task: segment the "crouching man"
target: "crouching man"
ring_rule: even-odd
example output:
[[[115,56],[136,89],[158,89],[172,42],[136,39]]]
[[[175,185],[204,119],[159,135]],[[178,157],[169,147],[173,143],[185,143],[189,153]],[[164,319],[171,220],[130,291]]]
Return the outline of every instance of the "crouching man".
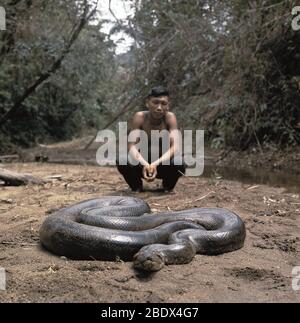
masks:
[[[175,114],[170,111],[169,91],[166,88],[159,86],[152,89],[146,99],[145,106],[146,104],[147,111],[137,112],[133,117],[131,130],[134,132],[137,138],[141,136],[140,132],[142,131],[146,134],[148,145],[147,150],[148,154],[143,154],[142,149],[138,148],[139,138],[134,142],[129,143],[128,148],[131,162],[126,160],[126,165],[117,161],[117,166],[119,171],[123,176],[127,183],[134,192],[143,191],[143,179],[150,183],[156,179],[162,179],[163,190],[166,192],[172,192],[178,180],[185,172],[186,167],[183,160],[179,154],[180,143],[178,134],[177,121]],[[163,143],[165,138],[168,143],[167,149]],[[168,136],[167,139],[160,135],[163,134]],[[153,140],[159,134],[158,140]]]

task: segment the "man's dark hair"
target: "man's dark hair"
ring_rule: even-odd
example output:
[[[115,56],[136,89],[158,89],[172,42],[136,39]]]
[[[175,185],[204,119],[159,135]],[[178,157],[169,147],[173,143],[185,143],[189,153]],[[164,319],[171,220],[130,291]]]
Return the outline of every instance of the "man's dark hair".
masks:
[[[152,97],[169,96],[169,92],[166,87],[160,86],[155,86],[157,87],[153,87],[150,91],[147,97],[147,99],[151,98]]]

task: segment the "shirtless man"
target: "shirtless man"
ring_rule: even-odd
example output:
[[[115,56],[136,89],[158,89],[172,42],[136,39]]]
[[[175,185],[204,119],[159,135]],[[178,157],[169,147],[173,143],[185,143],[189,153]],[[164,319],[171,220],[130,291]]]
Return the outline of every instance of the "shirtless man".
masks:
[[[152,89],[146,99],[146,106],[148,111],[137,112],[134,116],[132,122],[132,130],[143,130],[147,133],[148,139],[149,156],[143,156],[136,147],[137,142],[129,144],[129,149],[132,157],[139,163],[136,167],[130,164],[117,166],[119,171],[123,176],[127,183],[133,191],[143,191],[143,185],[142,178],[151,183],[155,178],[162,179],[163,190],[167,192],[172,192],[178,180],[185,172],[185,166],[183,162],[179,165],[174,165],[174,157],[178,151],[177,129],[177,120],[175,114],[169,111],[170,106],[168,90],[163,87],[159,86]],[[160,142],[159,153],[159,158],[151,162],[151,130],[167,130],[169,135],[170,144],[168,150],[163,151]],[[169,165],[161,164],[165,161],[169,161]]]

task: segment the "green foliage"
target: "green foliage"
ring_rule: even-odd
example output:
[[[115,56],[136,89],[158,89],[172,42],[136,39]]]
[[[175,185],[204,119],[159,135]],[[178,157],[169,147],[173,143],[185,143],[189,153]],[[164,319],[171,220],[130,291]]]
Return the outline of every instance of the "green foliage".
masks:
[[[91,21],[85,26],[58,70],[39,86],[18,108],[17,113],[0,128],[0,149],[5,150],[12,144],[27,146],[40,142],[66,139],[81,135],[86,129],[103,127],[130,98],[146,88],[159,84],[167,86],[172,94],[172,108],[177,114],[180,124],[185,128],[205,129],[213,147],[219,148],[229,146],[239,149],[246,149],[253,145],[263,146],[264,144],[295,145],[300,143],[300,115],[299,111],[300,97],[300,33],[291,31],[291,9],[294,1],[269,0],[241,1],[196,0],[192,1],[174,0],[124,0],[131,4],[135,14],[124,22],[118,21],[110,33],[123,31],[135,40],[130,52],[118,57],[114,54],[115,45],[100,32],[101,22]],[[3,0],[7,13],[7,31],[0,34],[0,120],[30,85],[58,59],[68,43],[71,33],[80,20],[84,1]]]
[[[238,32],[234,41],[225,48],[223,65],[226,72],[224,76],[223,87],[224,91],[223,98],[224,109],[220,109],[218,116],[210,126],[212,133],[221,132],[225,145],[241,149],[245,149],[254,144],[261,146],[270,143],[275,143],[281,145],[296,145],[300,143],[300,134],[297,124],[300,120],[299,107],[300,100],[299,85],[294,79],[300,74],[299,65],[300,61],[298,55],[300,48],[300,34],[292,31],[288,24],[290,17],[285,14],[291,10],[289,6],[281,2],[271,1],[264,4],[267,9],[261,9],[261,7],[248,8],[249,18],[245,13],[236,18],[243,32]],[[235,26],[229,26],[231,33]],[[277,24],[269,24],[275,20]]]
[[[172,94],[173,109],[178,116],[181,124],[186,128],[204,128],[214,147],[231,146],[238,149],[245,149],[252,145],[275,143],[279,145],[295,145],[300,143],[300,134],[297,125],[300,121],[299,104],[300,72],[299,67],[300,33],[291,31],[291,10],[294,1],[263,0],[249,1],[228,0],[224,1],[159,1],[141,0],[134,3],[135,15],[123,29],[136,40],[136,45],[132,49],[132,53],[136,58],[137,65],[134,69],[139,71],[136,76],[138,86],[162,84],[167,86]]]
[[[100,31],[101,26],[100,22],[95,21],[86,25],[64,60],[60,68],[44,82],[37,89],[32,95],[28,97],[18,109],[17,113],[0,128],[1,138],[1,145],[0,150],[4,151],[13,144],[27,147],[41,142],[67,139],[80,135],[90,127],[98,128],[106,122],[105,118],[110,116],[115,112],[111,107],[120,90],[117,80],[116,74],[118,66],[114,58],[114,44],[106,38]],[[4,115],[27,88],[58,59],[68,42],[71,33],[79,19],[81,1],[62,1],[56,0],[50,1],[40,0],[32,2],[21,1],[12,6],[8,0],[5,4],[9,17],[16,17],[9,21],[7,31],[0,33],[0,117]]]

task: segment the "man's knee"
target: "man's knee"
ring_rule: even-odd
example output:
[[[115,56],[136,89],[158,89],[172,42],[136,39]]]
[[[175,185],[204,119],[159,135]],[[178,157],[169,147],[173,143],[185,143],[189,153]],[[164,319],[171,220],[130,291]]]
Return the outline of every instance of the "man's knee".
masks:
[[[117,164],[117,168],[119,172],[123,175],[129,172],[129,166],[127,165],[123,165]]]
[[[128,173],[130,171],[130,167],[126,158],[125,158],[120,157],[116,159],[116,164],[118,171],[122,174]]]
[[[136,165],[133,165],[129,163],[125,164],[126,163],[121,163],[120,160],[117,160],[116,163],[117,168],[119,172],[123,175],[143,176],[142,175],[142,169],[140,164]]]
[[[141,167],[141,164],[137,161],[135,161],[130,158],[127,157],[129,156],[119,156],[116,160],[116,165],[119,166],[128,166],[132,168],[139,167]]]
[[[170,165],[158,166],[158,174],[157,178],[162,178],[160,179],[167,178],[178,178],[184,175],[185,173],[185,169],[186,169],[185,165],[172,165],[172,164]]]
[[[127,166],[128,164],[128,160],[127,156],[123,156],[119,155],[121,156],[117,156],[116,161],[116,165],[119,166]]]

